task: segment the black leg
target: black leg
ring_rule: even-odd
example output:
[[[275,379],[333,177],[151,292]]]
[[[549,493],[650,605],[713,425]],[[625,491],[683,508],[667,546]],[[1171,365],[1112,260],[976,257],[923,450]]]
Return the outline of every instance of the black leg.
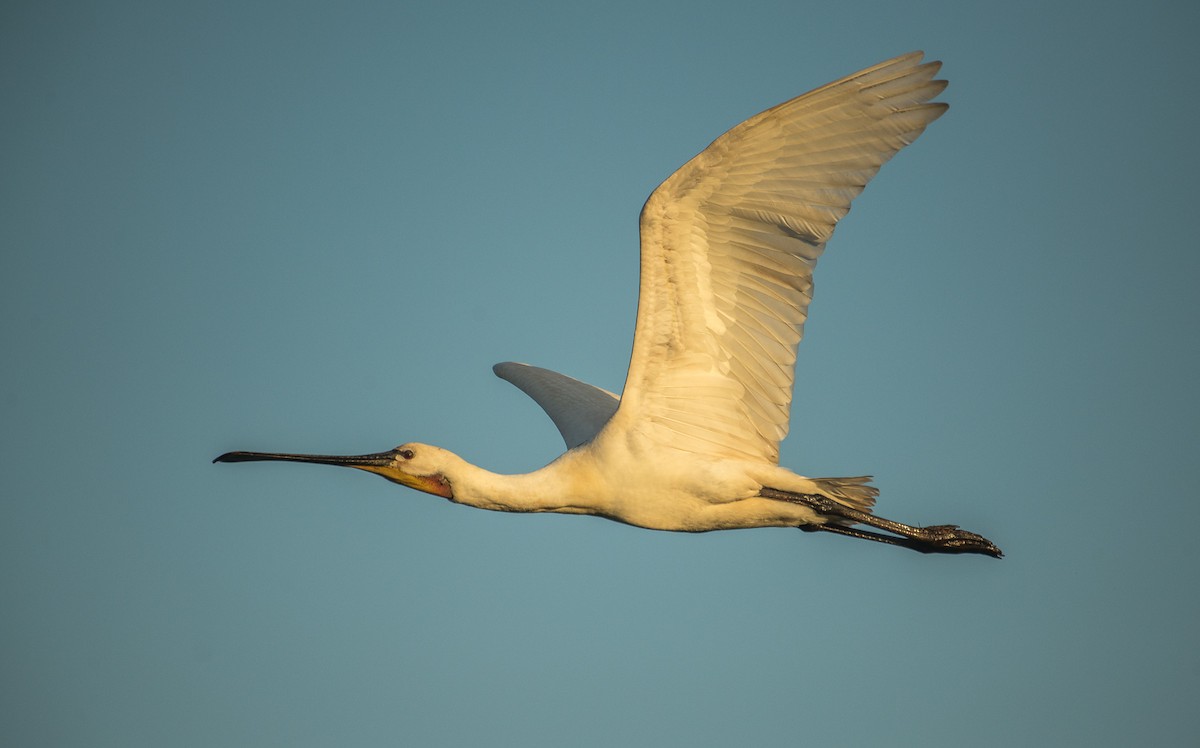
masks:
[[[819,494],[800,494],[763,487],[759,496],[807,506],[825,517],[842,519],[884,530],[895,535],[888,535],[850,528],[837,524],[813,525],[801,528],[810,531],[825,531],[905,547],[925,553],[977,553],[999,558],[1004,555],[995,544],[980,535],[963,530],[954,525],[941,525],[925,527],[917,527],[885,519],[866,512],[850,508]]]

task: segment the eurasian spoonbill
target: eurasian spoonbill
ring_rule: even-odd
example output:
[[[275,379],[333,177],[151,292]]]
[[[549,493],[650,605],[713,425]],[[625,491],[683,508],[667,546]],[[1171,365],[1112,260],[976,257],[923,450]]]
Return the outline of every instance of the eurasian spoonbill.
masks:
[[[544,468],[522,475],[500,475],[475,466],[443,448],[410,442],[385,452],[353,456],[231,452],[215,458],[220,462],[279,460],[346,466],[379,474],[389,480],[469,506],[498,511],[591,514],[650,529],[691,532],[789,525],[893,544],[925,552],[1003,555],[990,540],[952,525],[918,527],[887,520],[871,513],[877,492],[867,477],[807,478],[779,466],[779,443],[787,435],[796,355],[811,298],[813,269],[836,225],[878,169],[948,109],[932,100],[947,84],[934,78],[941,65],[916,52],[891,59],[773,107],[732,128],[674,173],[653,192],[640,212],[641,282],[633,349],[624,392],[619,396],[555,372],[512,362],[497,365],[494,372],[529,394],[552,418],[568,450]]]

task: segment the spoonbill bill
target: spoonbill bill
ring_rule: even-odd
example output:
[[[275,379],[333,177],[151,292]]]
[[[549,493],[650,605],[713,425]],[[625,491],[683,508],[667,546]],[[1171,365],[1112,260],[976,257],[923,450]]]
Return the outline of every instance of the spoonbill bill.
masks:
[[[546,411],[563,436],[568,451],[541,469],[518,475],[493,474],[440,447],[408,442],[385,452],[350,456],[235,451],[220,455],[213,462],[288,461],[353,467],[466,506],[505,512],[550,512],[595,515],[644,528],[688,532],[788,526],[887,543],[929,553],[1003,554],[990,540],[952,525],[915,526],[884,519],[871,512],[878,490],[862,477],[806,478],[779,465],[779,444],[788,432],[796,353],[811,300],[813,269],[835,227],[879,168],[947,110],[947,104],[932,101],[947,85],[936,77],[941,62],[922,62],[923,53],[913,52],[878,64],[766,110],[724,133],[654,190],[640,213],[641,281],[633,348],[626,383],[620,396],[550,370],[514,363],[497,364],[495,373],[524,391]]]

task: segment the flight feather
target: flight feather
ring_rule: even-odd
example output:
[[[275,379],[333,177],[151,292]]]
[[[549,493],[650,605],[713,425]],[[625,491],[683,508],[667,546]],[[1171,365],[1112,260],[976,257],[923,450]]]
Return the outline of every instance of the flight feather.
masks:
[[[929,103],[947,84],[934,78],[941,63],[922,63],[922,53],[915,52],[879,64],[764,111],[728,131],[662,183],[648,199],[641,213],[641,286],[633,352],[626,385],[612,427],[638,431],[659,445],[718,456],[778,462],[779,443],[787,433],[796,355],[812,295],[814,267],[836,225],[879,168],[947,109],[945,103]]]

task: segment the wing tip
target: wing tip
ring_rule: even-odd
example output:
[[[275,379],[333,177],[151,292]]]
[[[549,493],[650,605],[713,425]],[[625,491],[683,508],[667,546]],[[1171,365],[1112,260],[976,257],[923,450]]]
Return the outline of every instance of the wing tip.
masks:
[[[510,382],[512,374],[519,369],[524,368],[531,368],[528,364],[510,361],[495,363],[492,367],[493,375]]]

